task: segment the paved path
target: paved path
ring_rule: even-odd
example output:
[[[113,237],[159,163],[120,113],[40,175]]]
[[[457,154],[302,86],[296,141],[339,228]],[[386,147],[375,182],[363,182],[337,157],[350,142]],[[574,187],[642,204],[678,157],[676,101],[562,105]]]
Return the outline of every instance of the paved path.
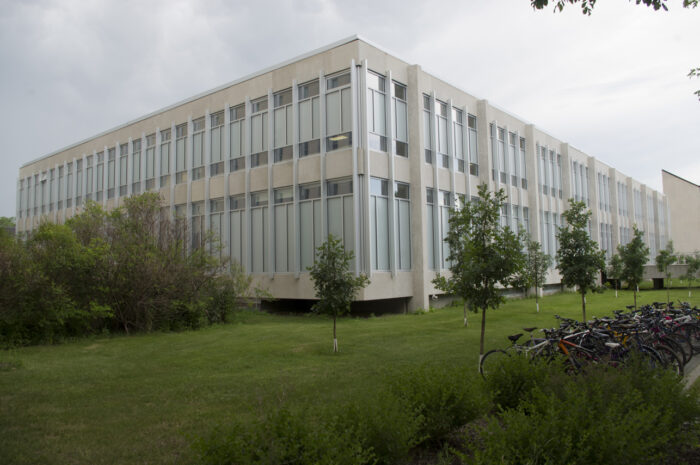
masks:
[[[690,386],[700,375],[700,356],[695,355],[691,360],[684,368],[684,375],[686,386]]]

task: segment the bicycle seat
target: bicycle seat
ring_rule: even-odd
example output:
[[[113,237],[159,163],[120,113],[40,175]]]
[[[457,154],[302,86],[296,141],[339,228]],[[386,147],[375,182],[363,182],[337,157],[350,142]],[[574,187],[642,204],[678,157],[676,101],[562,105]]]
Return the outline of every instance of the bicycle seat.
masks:
[[[511,342],[515,343],[523,334],[522,333],[518,333],[518,334],[508,336],[508,338]]]
[[[531,332],[538,328],[536,327],[524,327],[523,329],[528,332]]]
[[[605,345],[610,348],[613,349],[620,347],[621,345],[620,343],[610,342],[606,342]]]

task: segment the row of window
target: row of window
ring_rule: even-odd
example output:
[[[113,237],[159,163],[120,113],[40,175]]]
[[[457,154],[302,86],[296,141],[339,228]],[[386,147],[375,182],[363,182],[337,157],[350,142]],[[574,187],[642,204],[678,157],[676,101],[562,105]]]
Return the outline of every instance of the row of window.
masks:
[[[587,166],[582,163],[572,160],[571,163],[571,178],[573,197],[575,201],[583,201],[588,207],[590,203],[589,199],[590,199],[588,190],[589,180],[589,171]]]
[[[424,112],[424,144],[425,162],[431,164],[439,162],[441,167],[449,169],[452,163],[456,163],[456,171],[465,172],[468,165],[470,175],[479,176],[476,116],[469,114],[465,116],[463,111],[453,106],[448,116],[448,104],[439,100],[435,100],[435,109],[432,104],[433,99],[427,95],[423,95]],[[452,153],[450,154],[448,130],[448,124],[451,124]]]
[[[527,182],[526,145],[525,139],[512,132],[508,132],[505,128],[497,126],[491,122],[490,129],[492,144],[492,180],[497,181],[506,186],[509,184],[515,187],[520,187],[527,189]]]
[[[538,146],[537,150],[538,154],[539,184],[541,190],[544,195],[550,195],[561,199],[563,197],[562,180],[562,156],[544,146]]]
[[[598,187],[599,207],[600,211],[609,212],[611,211],[610,192],[610,185],[611,181],[609,176],[599,172],[597,175],[598,183]]]

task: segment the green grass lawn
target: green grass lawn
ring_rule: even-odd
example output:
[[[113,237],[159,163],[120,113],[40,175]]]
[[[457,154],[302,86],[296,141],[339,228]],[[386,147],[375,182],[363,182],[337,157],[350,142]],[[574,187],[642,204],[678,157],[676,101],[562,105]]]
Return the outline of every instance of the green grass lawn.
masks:
[[[280,316],[248,312],[241,313],[233,323],[187,332],[92,338],[57,346],[40,346],[0,352],[0,463],[103,464],[158,464],[191,462],[195,456],[189,447],[193,439],[234,418],[250,419],[284,404],[311,408],[346,399],[358,392],[379,388],[393,372],[407,366],[434,362],[465,363],[477,368],[480,316],[470,313],[470,327],[462,327],[462,308],[447,308],[421,314],[341,319],[337,327],[341,354],[332,355],[331,320],[315,316]],[[520,331],[522,326],[555,327],[554,314],[581,319],[579,294],[557,294],[540,300],[540,313],[535,312],[535,299],[513,299],[499,310],[487,312],[486,349],[506,346],[506,335]],[[622,290],[617,300],[613,290],[602,294],[588,295],[588,317],[600,316],[632,303],[632,292]],[[643,290],[638,300],[642,303],[665,300],[665,291]],[[687,289],[672,289],[671,299],[689,300]],[[690,303],[700,306],[700,290],[695,289]]]

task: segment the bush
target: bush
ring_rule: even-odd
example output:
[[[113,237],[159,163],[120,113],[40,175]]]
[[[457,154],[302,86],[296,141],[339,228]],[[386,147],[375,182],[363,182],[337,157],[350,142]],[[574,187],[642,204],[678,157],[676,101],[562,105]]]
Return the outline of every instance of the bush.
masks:
[[[553,366],[538,383],[522,396],[517,407],[505,410],[490,419],[487,425],[478,430],[476,437],[467,438],[468,447],[474,451],[471,463],[486,464],[580,464],[603,463],[628,464],[655,464],[692,438],[692,426],[700,417],[698,392],[684,390],[677,377],[670,373],[653,371],[641,363],[630,368],[614,369],[599,366],[590,368],[586,373],[578,376],[562,376],[560,368]]]
[[[551,362],[543,360],[530,360],[523,356],[513,356],[509,357],[503,357],[499,364],[486,378],[486,386],[492,397],[494,405],[502,409],[516,408],[530,393],[535,387],[542,383],[542,380],[553,374],[549,363],[557,363],[556,359]]]
[[[351,430],[355,432],[355,436],[364,449],[372,452],[378,464],[389,464],[406,463],[411,451],[421,440],[419,435],[422,422],[422,418],[405,403],[391,392],[385,390],[378,393],[367,393],[342,407],[336,426],[342,430]]]
[[[237,422],[225,431],[219,430],[209,437],[195,443],[195,449],[199,450],[203,464],[222,465],[232,464],[269,465],[277,465],[285,463],[304,465],[360,465],[372,463],[373,454],[361,445],[355,436],[355,430],[339,423],[337,418],[325,420],[302,413],[281,409],[247,426]]]
[[[434,445],[442,441],[452,432],[484,414],[490,409],[491,403],[480,377],[474,375],[472,370],[468,370],[464,367],[430,366],[423,366],[410,370],[396,378],[391,384],[392,390],[420,420],[419,439]]]
[[[232,264],[230,273],[223,273],[228,264],[208,252],[215,237],[207,235],[196,248],[189,247],[191,236],[184,223],[161,214],[161,200],[157,194],[147,193],[125,199],[123,206],[107,212],[94,202],[87,202],[83,211],[63,225],[42,223],[25,242],[0,234],[0,346],[6,346],[56,342],[66,338],[96,333],[122,331],[128,334],[132,331],[176,330],[201,327],[205,323],[225,322],[230,314],[238,305],[241,298],[261,291],[251,289],[251,278],[238,266]]]

